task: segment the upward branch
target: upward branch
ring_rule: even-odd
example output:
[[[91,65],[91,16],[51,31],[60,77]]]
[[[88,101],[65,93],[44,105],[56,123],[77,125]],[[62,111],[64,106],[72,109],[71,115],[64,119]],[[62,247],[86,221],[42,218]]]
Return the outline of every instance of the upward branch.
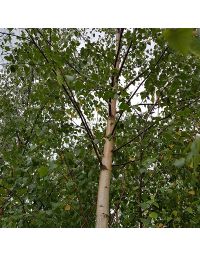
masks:
[[[65,78],[65,77],[61,71],[61,69],[59,69],[63,79],[64,83],[62,83],[62,87],[65,93],[66,94],[73,105],[79,116],[87,133],[91,143],[93,147],[98,160],[101,165],[101,160],[100,153],[98,148],[94,142],[94,138],[92,133],[89,127],[84,115],[81,110],[78,103],[74,97],[73,93],[70,88]],[[52,65],[54,67],[51,67],[53,72],[57,78],[57,73],[53,63],[49,60],[43,51],[38,45],[35,41],[33,37],[29,32],[27,28],[26,30],[33,43],[39,51],[46,61],[47,63]]]
[[[114,69],[117,69],[118,62],[121,48],[121,44],[122,36],[124,29],[122,28],[118,30],[120,30],[118,45],[117,48],[117,53],[115,57],[114,66],[113,64]],[[111,87],[114,87],[115,83],[115,81],[116,75],[114,74],[113,73],[112,78]],[[117,78],[119,77],[118,75]]]
[[[151,70],[151,69],[151,67],[149,67],[143,71],[143,72],[138,75],[126,85],[123,89],[123,91],[127,90],[131,85],[135,83],[135,81],[136,81],[141,77],[148,71],[149,71],[149,69],[151,74],[154,70],[156,66],[157,66],[164,56],[165,52],[167,51],[168,47],[166,47],[161,54],[159,58],[154,66],[152,70]],[[120,92],[119,95],[121,94]]]
[[[129,53],[133,43],[133,40],[131,40],[130,45],[128,47],[123,59],[121,64],[119,68],[119,72],[118,73],[117,78],[119,78],[123,69],[124,65]]]
[[[136,94],[139,89],[149,77],[154,71],[156,67],[160,62],[164,56],[165,53],[167,49],[166,47],[164,50],[157,61],[153,68],[143,80],[138,86],[131,96],[129,98],[126,103],[127,104],[129,104],[131,100]],[[126,86],[123,90],[127,89],[129,86],[133,84],[133,82],[134,82],[147,71],[151,68],[149,67],[148,69],[143,72],[139,75]],[[125,111],[121,111],[119,116],[117,120],[113,129],[112,135],[113,135],[116,128],[122,116]]]
[[[118,151],[127,145],[131,143],[135,140],[142,135],[143,135],[150,129],[158,123],[156,122],[153,123],[140,132],[134,137],[127,142],[123,144],[119,147],[114,150],[113,151],[113,152],[117,152]],[[187,104],[177,109],[175,112],[171,113],[170,113],[164,117],[159,120],[161,121],[166,120],[166,119],[170,118],[173,114],[178,112],[189,106],[193,104],[199,100],[199,97],[194,100],[195,101],[190,102]]]
[[[80,76],[83,81],[87,81],[90,80],[87,75],[86,75],[76,68],[76,66],[67,59],[66,60],[65,55],[63,55],[64,60],[65,58],[65,63],[77,74]],[[44,40],[47,44],[47,46],[52,47],[53,47],[53,46],[50,40],[49,41],[41,31],[40,29],[36,29],[36,30]],[[56,52],[58,53],[57,49]]]

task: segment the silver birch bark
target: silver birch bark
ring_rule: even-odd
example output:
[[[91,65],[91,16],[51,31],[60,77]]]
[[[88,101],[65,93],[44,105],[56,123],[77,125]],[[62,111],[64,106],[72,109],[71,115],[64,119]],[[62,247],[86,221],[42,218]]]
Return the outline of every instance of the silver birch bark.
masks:
[[[116,99],[111,99],[109,106],[107,124],[105,135],[104,139],[105,139],[104,149],[103,150],[102,163],[100,173],[98,192],[97,204],[96,219],[96,227],[99,228],[106,228],[108,227],[109,215],[109,199],[110,187],[110,183],[112,168],[113,152],[114,142],[114,138],[112,134],[115,123],[116,115]],[[120,42],[120,29],[117,29],[116,36],[116,54],[117,54]],[[117,57],[117,60],[115,65],[115,69],[119,69],[119,57]],[[117,87],[117,80],[116,75],[114,78],[113,87]]]

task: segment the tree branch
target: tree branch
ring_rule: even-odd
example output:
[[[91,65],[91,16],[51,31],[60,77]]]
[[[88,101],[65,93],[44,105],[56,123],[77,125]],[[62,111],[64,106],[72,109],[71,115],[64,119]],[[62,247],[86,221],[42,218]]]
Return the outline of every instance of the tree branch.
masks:
[[[84,81],[85,80],[87,81],[89,78],[78,70],[78,69],[65,58],[65,63],[79,75],[82,77],[84,77]],[[48,46],[54,47],[53,46],[49,40],[45,38],[44,34],[39,30],[41,29],[36,29],[38,32],[46,42]],[[57,53],[59,52],[57,51],[56,51]]]
[[[117,53],[115,58],[114,65],[113,64],[114,69],[116,69],[118,60],[119,60],[119,56],[121,48],[121,44],[122,36],[124,29],[120,28],[122,29],[118,29],[120,30],[120,36],[117,47]],[[116,77],[114,73],[112,76],[111,88],[112,87],[114,87],[115,83],[115,77]],[[117,76],[118,78],[118,75]]]
[[[139,133],[133,138],[119,147],[112,151],[114,152],[118,151],[122,148],[131,143],[136,139],[147,132],[150,129],[157,124],[156,123],[156,122],[153,123],[149,126]],[[162,121],[169,118],[170,117],[175,113],[176,113],[189,106],[199,100],[200,97],[198,97],[195,101],[191,102],[184,106],[178,109],[173,113],[170,113],[161,119],[159,120]]]
[[[120,76],[124,66],[126,60],[128,56],[128,55],[133,43],[133,40],[131,40],[131,42],[129,46],[128,47],[123,59],[119,69],[119,74],[118,72],[117,78],[119,78],[119,76]]]
[[[74,97],[73,93],[70,88],[61,70],[59,70],[65,83],[67,87],[67,89],[63,83],[62,82],[62,87],[65,93],[66,94],[73,105],[78,114],[89,137],[93,147],[98,160],[101,165],[101,160],[100,153],[98,148],[94,142],[94,138],[92,133],[82,112],[79,106]],[[42,55],[48,64],[52,64],[50,62],[43,51],[37,44],[32,36],[27,29],[26,30],[32,41],[36,47]],[[52,63],[53,67],[51,67],[53,72],[57,78],[57,74],[54,65],[54,63]]]
[[[166,50],[164,50],[154,66],[154,67],[149,73],[138,86],[136,89],[127,101],[126,104],[129,104],[131,100],[136,94],[139,89],[142,85],[149,77],[153,72],[155,68],[159,63],[164,55],[165,51],[166,53],[167,48],[164,49]],[[112,134],[113,135],[116,128],[122,116],[125,111],[121,111],[119,116],[117,120],[113,129]],[[149,66],[149,68],[136,77],[133,81],[128,84],[123,90],[123,91],[125,90],[135,81],[143,74],[148,70],[151,68]]]
[[[14,36],[21,39],[25,40],[30,41],[28,38],[17,35],[13,34],[14,33],[0,32],[0,34],[5,35]]]
[[[161,54],[159,58],[153,68],[152,71],[151,68],[152,67],[149,67],[141,73],[126,85],[123,89],[123,91],[127,90],[134,82],[149,70],[150,70],[151,70],[150,72],[151,73],[153,72],[155,68],[159,63],[163,57],[165,53],[168,49],[168,48],[167,46]],[[122,93],[117,94],[119,95]]]

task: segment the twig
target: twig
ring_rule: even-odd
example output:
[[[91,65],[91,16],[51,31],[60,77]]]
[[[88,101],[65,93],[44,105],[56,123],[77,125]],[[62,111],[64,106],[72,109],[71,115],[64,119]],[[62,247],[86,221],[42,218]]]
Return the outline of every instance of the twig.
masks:
[[[129,104],[131,100],[136,94],[139,89],[142,85],[149,77],[153,72],[153,71],[157,65],[158,65],[164,55],[165,51],[166,53],[167,48],[164,49],[166,50],[164,50],[154,66],[154,69],[152,69],[149,73],[138,86],[136,89],[127,101],[126,104]],[[116,128],[122,116],[125,111],[121,111],[119,116],[112,131],[112,135],[113,135]],[[135,78],[135,79],[126,86],[123,90],[126,90],[132,83],[138,79],[138,77],[139,77],[148,70],[151,68],[149,68],[146,70]]]
[[[62,87],[64,91],[70,100],[78,114],[89,137],[93,147],[98,160],[101,165],[101,160],[100,153],[98,148],[94,142],[94,138],[92,133],[82,112],[79,106],[74,97],[73,93],[70,88],[61,70],[59,70],[66,85],[66,86],[62,83]],[[45,58],[46,62],[50,64],[50,62],[43,51],[37,44],[32,36],[27,29],[26,30],[34,44],[39,51],[42,55]],[[55,68],[53,63],[52,66],[53,64],[52,70],[55,75],[56,77],[57,75]],[[67,86],[67,88],[65,87]]]
[[[112,151],[115,152],[119,150],[125,146],[131,143],[136,139],[145,133],[154,126],[156,125],[156,122],[152,123],[149,127],[146,128],[138,134],[133,138],[126,143],[125,143],[119,147]],[[199,96],[195,101],[191,102],[188,104],[176,110],[175,113],[182,110],[183,109],[189,106],[199,100]],[[173,113],[170,113],[164,117],[159,120],[162,121],[166,119],[167,119],[173,115]]]
[[[126,85],[123,89],[123,91],[127,90],[134,82],[149,70],[152,68],[150,67],[149,67],[141,73]],[[156,63],[151,71],[149,72],[152,73],[153,71],[154,68],[155,70],[155,68],[159,63],[163,57],[165,53],[168,49],[168,47],[166,47],[160,56]]]
[[[120,76],[124,66],[126,60],[128,56],[128,55],[133,43],[133,40],[131,40],[129,47],[128,47],[123,59],[121,64],[119,70],[117,77],[119,78],[119,76]]]

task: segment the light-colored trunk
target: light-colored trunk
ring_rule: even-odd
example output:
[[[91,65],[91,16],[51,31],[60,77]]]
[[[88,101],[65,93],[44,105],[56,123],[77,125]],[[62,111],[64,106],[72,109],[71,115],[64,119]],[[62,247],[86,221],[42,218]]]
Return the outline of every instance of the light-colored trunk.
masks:
[[[110,103],[108,114],[107,125],[104,140],[105,138],[105,141],[102,159],[102,164],[100,174],[99,182],[98,195],[97,201],[96,222],[96,227],[99,228],[106,228],[108,227],[109,217],[109,203],[110,183],[112,167],[113,152],[114,140],[112,133],[115,124],[116,112],[116,99],[112,99]],[[120,31],[118,28],[116,35],[116,52],[118,51],[120,36]],[[114,68],[119,69],[119,57]],[[117,81],[115,77],[114,79],[114,87],[118,86],[117,85]]]

